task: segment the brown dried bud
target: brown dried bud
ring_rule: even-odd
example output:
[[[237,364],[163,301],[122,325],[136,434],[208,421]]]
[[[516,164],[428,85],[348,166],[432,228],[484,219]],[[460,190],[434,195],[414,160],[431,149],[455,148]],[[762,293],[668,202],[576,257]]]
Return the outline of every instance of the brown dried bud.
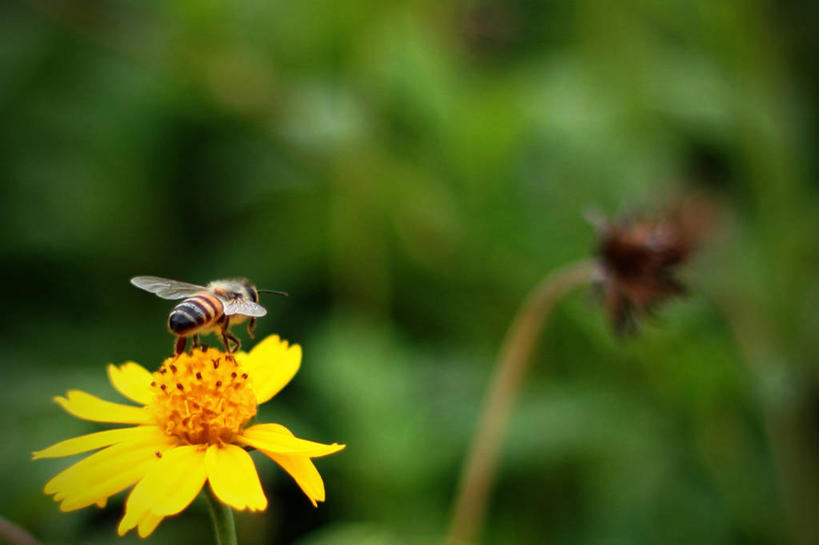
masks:
[[[638,315],[651,314],[658,305],[668,298],[685,294],[687,290],[675,276],[676,270],[689,259],[692,252],[699,244],[706,230],[707,213],[700,214],[696,207],[705,204],[699,201],[691,201],[669,213],[653,218],[623,218],[610,222],[598,223],[599,235],[597,253],[600,259],[601,277],[601,289],[604,306],[615,331],[620,334],[635,331]]]

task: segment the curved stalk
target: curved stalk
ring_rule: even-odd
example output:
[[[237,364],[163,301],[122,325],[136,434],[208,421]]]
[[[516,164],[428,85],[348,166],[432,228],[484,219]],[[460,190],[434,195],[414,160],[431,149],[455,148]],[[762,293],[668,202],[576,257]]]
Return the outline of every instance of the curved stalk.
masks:
[[[7,543],[10,545],[39,545],[39,543],[34,537],[21,527],[1,517],[0,518],[0,543]]]
[[[782,374],[790,372],[788,368],[778,369],[777,365],[787,365],[780,362],[775,354],[784,352],[772,337],[771,328],[764,317],[764,313],[753,310],[741,296],[713,296],[721,310],[743,355],[742,361],[751,381],[762,393],[758,397],[759,412],[768,443],[775,472],[777,489],[784,512],[787,529],[793,542],[798,545],[808,545],[816,543],[816,537],[819,533],[819,520],[816,515],[819,510],[819,467],[816,461],[814,436],[806,402],[796,390],[785,396],[773,396],[763,390],[763,386],[770,383],[773,376],[780,382]],[[789,375],[790,386],[796,388],[796,378]]]
[[[208,501],[209,511],[213,524],[217,545],[237,545],[237,541],[233,513],[230,507],[222,503],[213,493],[210,486],[206,486],[206,496]]]
[[[531,356],[544,321],[558,300],[574,289],[589,283],[594,279],[597,268],[594,261],[581,261],[556,270],[540,282],[523,302],[507,333],[493,373],[478,426],[469,451],[465,460],[447,537],[447,543],[469,543],[474,541],[481,528],[496,470],[500,450],[510,413],[531,360]]]

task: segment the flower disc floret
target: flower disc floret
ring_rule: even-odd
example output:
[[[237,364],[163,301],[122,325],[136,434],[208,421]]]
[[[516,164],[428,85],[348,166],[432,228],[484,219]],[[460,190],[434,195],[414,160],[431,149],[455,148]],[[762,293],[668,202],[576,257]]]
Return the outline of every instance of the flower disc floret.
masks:
[[[233,356],[213,349],[195,351],[166,360],[158,371],[153,374],[151,385],[154,397],[147,407],[162,430],[188,444],[208,444],[231,443],[249,420],[257,414],[256,397],[253,390],[250,377]]]

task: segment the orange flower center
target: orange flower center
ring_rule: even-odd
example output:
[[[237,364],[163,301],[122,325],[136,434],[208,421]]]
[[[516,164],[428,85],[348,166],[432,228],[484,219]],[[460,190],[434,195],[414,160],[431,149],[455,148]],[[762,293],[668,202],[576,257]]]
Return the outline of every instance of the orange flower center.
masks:
[[[159,425],[167,434],[175,436],[190,444],[214,444],[232,442],[233,438],[257,412],[255,396],[248,376],[231,355],[211,348],[206,350],[196,349],[189,353],[166,359],[160,369],[153,374],[152,388],[154,392],[154,398],[148,406]]]

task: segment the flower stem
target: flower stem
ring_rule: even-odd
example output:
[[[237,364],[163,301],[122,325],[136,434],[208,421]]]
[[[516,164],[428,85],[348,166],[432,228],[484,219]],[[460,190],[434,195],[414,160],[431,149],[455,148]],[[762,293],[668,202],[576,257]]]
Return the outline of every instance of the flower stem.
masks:
[[[39,545],[39,543],[34,537],[21,527],[1,517],[0,518],[0,543],[7,543],[10,545]]]
[[[798,375],[782,355],[788,352],[778,345],[764,314],[748,304],[747,298],[736,295],[713,296],[724,314],[744,357],[741,358],[752,381],[759,390],[758,399],[760,416],[768,441],[776,478],[776,484],[784,511],[785,519],[793,543],[800,545],[814,544],[819,533],[819,520],[816,516],[819,506],[819,467],[816,461],[813,428],[810,418],[810,399],[806,397],[806,388],[800,387]]]
[[[543,279],[525,299],[509,329],[498,357],[484,403],[478,427],[465,460],[447,536],[447,543],[468,543],[474,541],[481,528],[496,470],[501,445],[511,410],[530,362],[541,327],[557,301],[575,288],[587,284],[593,280],[596,270],[595,262],[583,260],[560,268]]]
[[[209,510],[215,531],[217,545],[237,545],[237,541],[233,514],[231,508],[220,501],[215,496],[209,486],[206,486],[206,495],[208,502]]]

